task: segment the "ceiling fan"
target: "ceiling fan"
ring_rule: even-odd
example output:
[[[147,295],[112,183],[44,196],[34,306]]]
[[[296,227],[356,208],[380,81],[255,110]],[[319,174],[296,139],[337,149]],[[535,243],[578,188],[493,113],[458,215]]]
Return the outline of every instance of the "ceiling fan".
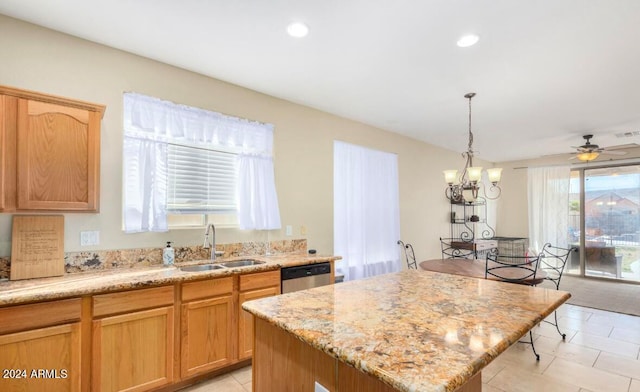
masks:
[[[576,149],[576,154],[568,159],[577,159],[583,162],[588,162],[593,160],[597,158],[600,154],[607,155],[624,155],[628,153],[625,151],[614,151],[612,147],[608,149],[592,143],[591,144],[590,140],[594,135],[589,134],[583,136],[584,141],[585,139],[585,144],[578,146],[571,146]],[[620,148],[625,146],[617,146]]]

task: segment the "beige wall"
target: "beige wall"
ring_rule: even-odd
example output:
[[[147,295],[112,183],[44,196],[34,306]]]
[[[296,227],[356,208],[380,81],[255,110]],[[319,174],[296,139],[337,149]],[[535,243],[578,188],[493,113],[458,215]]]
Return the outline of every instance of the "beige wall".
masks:
[[[160,247],[169,239],[179,246],[199,244],[202,239],[202,230],[174,230],[167,233],[126,234],[121,230],[122,154],[122,92],[132,91],[231,115],[275,124],[275,171],[282,223],[294,227],[294,238],[307,238],[309,247],[324,253],[333,253],[332,148],[335,139],[358,144],[398,154],[400,175],[401,235],[405,241],[414,243],[418,258],[440,257],[438,237],[448,234],[448,206],[443,194],[442,169],[462,167],[463,161],[458,152],[452,152],[365,125],[154,61],[52,31],[0,15],[0,44],[2,56],[0,63],[0,84],[99,103],[107,106],[102,125],[101,153],[101,210],[99,214],[65,214],[65,251],[146,247]],[[265,232],[242,231],[234,229],[219,229],[218,243],[266,239]],[[11,214],[0,214],[0,256],[10,254]],[[80,230],[100,230],[100,244],[97,248],[79,247]],[[284,238],[284,229],[269,232],[271,239]],[[300,235],[300,228],[303,224],[307,229],[307,236]]]

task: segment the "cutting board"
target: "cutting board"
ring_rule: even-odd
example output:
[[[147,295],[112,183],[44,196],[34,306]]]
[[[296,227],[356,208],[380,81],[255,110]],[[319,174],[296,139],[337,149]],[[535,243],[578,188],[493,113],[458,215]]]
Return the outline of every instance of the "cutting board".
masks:
[[[42,277],[59,276],[64,274],[64,216],[60,215],[50,216],[38,216],[17,215],[13,216],[11,262],[10,271],[10,280],[16,280]]]

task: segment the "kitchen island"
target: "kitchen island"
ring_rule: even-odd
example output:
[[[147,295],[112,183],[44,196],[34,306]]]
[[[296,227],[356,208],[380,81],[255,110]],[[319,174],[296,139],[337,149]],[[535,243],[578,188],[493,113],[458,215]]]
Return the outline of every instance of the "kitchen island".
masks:
[[[254,314],[255,334],[253,369],[254,391],[313,391],[315,381],[331,391],[480,391],[482,369],[570,297],[566,292],[433,272],[409,270],[367,279],[318,288],[245,303],[242,308]]]

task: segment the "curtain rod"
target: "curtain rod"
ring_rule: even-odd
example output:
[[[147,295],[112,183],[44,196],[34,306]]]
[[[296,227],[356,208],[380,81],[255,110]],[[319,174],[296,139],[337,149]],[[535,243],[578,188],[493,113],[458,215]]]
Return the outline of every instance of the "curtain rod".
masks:
[[[615,166],[621,166],[635,164],[640,164],[640,158],[629,158],[627,159],[612,160],[598,162],[586,163],[557,164],[541,165],[526,166],[522,166],[514,167],[513,170],[518,170],[531,168],[550,167],[554,167],[569,166],[576,169],[590,168],[594,169]]]

